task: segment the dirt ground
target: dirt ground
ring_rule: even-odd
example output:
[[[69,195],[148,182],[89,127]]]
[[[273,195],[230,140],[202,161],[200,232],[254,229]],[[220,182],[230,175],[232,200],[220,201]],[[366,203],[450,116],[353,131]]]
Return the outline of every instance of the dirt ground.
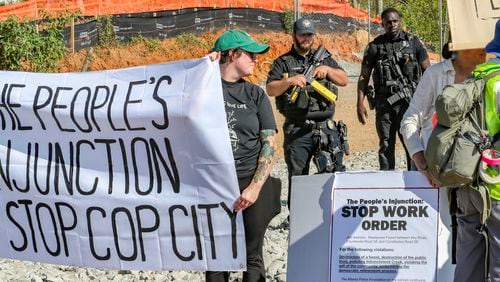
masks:
[[[198,37],[188,36],[167,39],[162,41],[141,39],[142,40],[134,40],[131,44],[108,47],[97,47],[90,57],[88,49],[70,54],[64,58],[57,72],[80,72],[85,61],[88,56],[88,71],[123,68],[142,65],[152,64],[170,61],[204,57],[222,31],[213,33],[208,33]],[[348,133],[351,152],[372,150],[376,150],[378,141],[374,124],[374,111],[369,111],[369,123],[363,126],[357,121],[356,112],[356,78],[351,78],[349,85],[339,89],[339,97],[336,108],[335,120],[344,120],[348,127]],[[352,34],[337,34],[317,35],[315,45],[323,44],[332,54],[335,59],[355,63],[360,63],[360,53],[367,44],[368,35],[366,31],[361,30]],[[259,56],[259,67],[255,69],[254,75],[248,79],[255,83],[265,80],[273,59],[291,49],[291,38],[289,34],[270,32],[261,34],[251,34],[257,41],[267,43],[271,46],[269,52]],[[276,117],[280,130],[284,118],[276,111]],[[282,134],[281,129],[278,138],[282,144]],[[433,53],[431,59],[437,56]],[[278,155],[282,154],[281,148]],[[397,148],[401,150],[400,144]]]

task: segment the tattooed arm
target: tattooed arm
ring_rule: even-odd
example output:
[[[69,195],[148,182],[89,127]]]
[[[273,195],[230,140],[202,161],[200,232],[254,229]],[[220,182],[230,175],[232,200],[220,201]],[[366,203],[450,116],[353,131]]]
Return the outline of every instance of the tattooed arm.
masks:
[[[249,207],[256,201],[258,197],[263,184],[264,184],[268,177],[271,171],[274,160],[274,155],[276,150],[276,146],[275,137],[276,133],[275,130],[267,129],[269,130],[260,130],[260,140],[262,144],[257,167],[252,180],[248,186],[243,190],[239,198],[235,201],[234,206],[234,210],[237,211],[242,210]]]

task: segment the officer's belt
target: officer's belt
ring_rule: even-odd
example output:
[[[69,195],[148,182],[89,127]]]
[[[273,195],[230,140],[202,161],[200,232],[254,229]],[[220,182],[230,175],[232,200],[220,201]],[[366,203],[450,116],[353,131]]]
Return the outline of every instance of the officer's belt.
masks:
[[[327,128],[327,123],[329,119],[327,119],[322,121],[306,120],[286,120],[286,122],[284,123],[293,124],[294,126],[301,127],[302,127],[310,129],[314,129]]]

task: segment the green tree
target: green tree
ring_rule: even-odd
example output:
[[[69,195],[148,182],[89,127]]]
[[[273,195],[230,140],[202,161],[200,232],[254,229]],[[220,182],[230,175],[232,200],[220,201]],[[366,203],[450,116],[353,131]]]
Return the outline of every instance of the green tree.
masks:
[[[33,22],[20,21],[16,18],[10,17],[4,21],[0,21],[0,34],[4,37],[0,39],[0,69],[5,70],[21,70],[37,72],[50,72],[55,68],[66,53],[63,33],[64,27],[70,17],[42,21],[38,25]]]
[[[400,11],[403,17],[403,25],[405,29],[415,34],[434,51],[438,51],[442,48],[439,45],[440,36],[439,31],[440,20],[439,11],[439,0],[384,0],[384,8],[393,7]],[[373,16],[376,16],[377,0],[369,0],[371,5],[371,11]],[[442,0],[443,5],[442,9],[443,13],[443,19],[445,18],[446,10],[446,1]],[[360,4],[362,8],[367,9],[368,1],[364,1]]]
[[[103,47],[113,47],[117,45],[118,43],[114,29],[112,21],[112,16],[108,15],[103,15],[105,16],[99,16],[97,19],[97,27],[99,39],[99,45]]]
[[[35,25],[17,21],[14,17],[10,17],[5,21],[0,22],[0,33],[3,37],[0,41],[0,68],[4,70],[21,70],[21,65],[32,52],[36,40],[33,39],[37,37],[37,33]]]

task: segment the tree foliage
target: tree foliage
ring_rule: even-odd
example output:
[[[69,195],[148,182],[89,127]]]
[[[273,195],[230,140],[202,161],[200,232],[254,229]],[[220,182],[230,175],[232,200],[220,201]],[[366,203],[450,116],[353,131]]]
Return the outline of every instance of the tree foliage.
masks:
[[[49,72],[58,66],[59,61],[62,59],[66,52],[63,33],[64,27],[73,15],[57,18],[48,20],[48,18],[38,23],[26,21],[19,21],[17,18],[11,17],[4,21],[0,21],[0,34],[4,37],[0,39],[0,69],[5,70],[21,70],[37,72]]]
[[[418,35],[421,40],[434,51],[440,51],[440,40],[439,27],[440,23],[439,10],[439,0],[383,0],[383,9],[390,7],[394,7],[401,12],[403,19],[403,25],[406,30]],[[376,15],[377,0],[370,0],[372,15]],[[443,5],[442,9],[443,13],[443,19],[445,19],[446,7],[446,1],[442,0]],[[365,9],[367,9],[368,1],[362,1],[361,6]]]

